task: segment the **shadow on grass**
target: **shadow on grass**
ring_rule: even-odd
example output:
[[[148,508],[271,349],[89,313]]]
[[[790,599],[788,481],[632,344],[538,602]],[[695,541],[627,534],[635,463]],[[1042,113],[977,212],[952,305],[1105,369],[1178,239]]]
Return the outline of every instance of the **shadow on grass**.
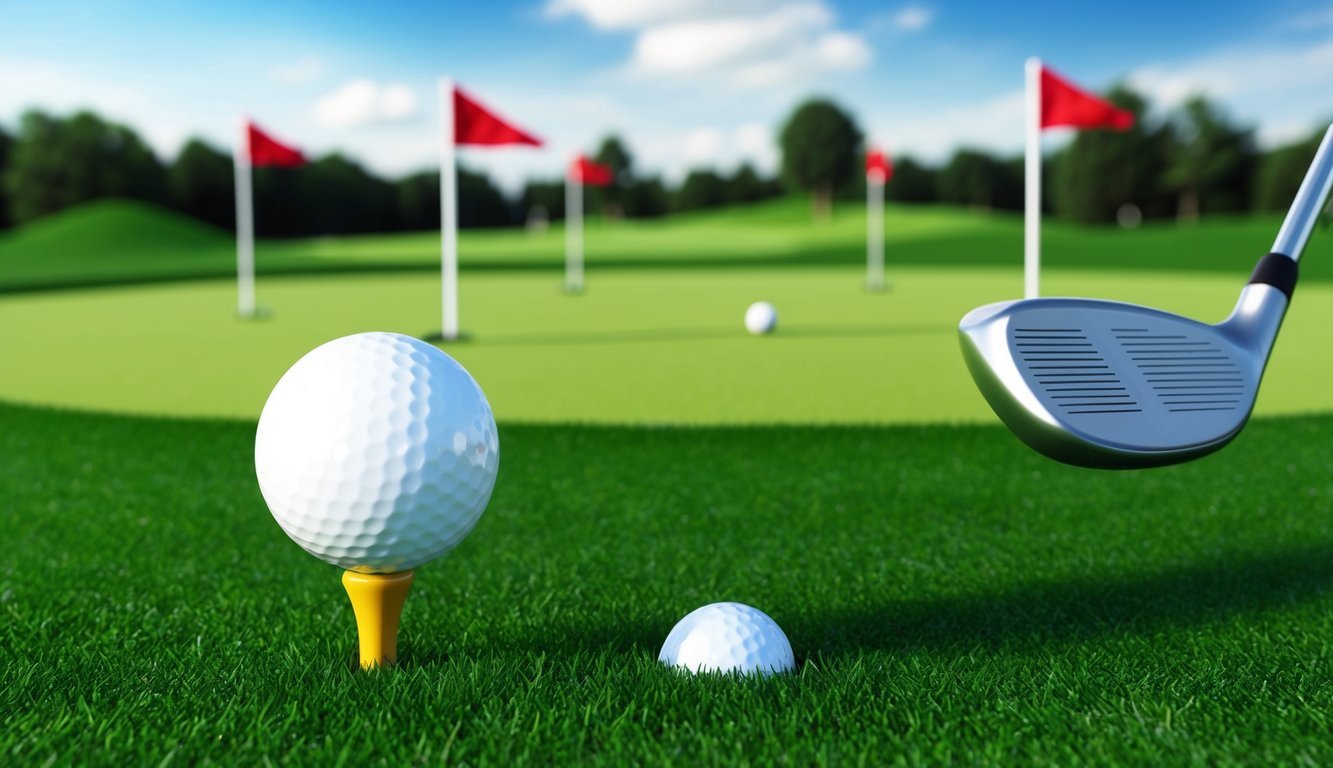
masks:
[[[577,624],[549,622],[484,637],[473,637],[446,650],[437,639],[422,636],[405,642],[400,638],[400,665],[405,669],[439,667],[458,663],[460,659],[475,658],[496,654],[521,658],[533,655],[545,655],[555,660],[588,659],[599,657],[649,654],[655,659],[671,626],[670,620],[665,625],[658,617],[646,614],[620,617],[611,622],[581,622]],[[356,667],[354,657],[348,669]]]
[[[889,602],[866,608],[835,609],[805,622],[792,622],[787,628],[793,639],[806,645],[805,652],[834,656],[870,649],[908,652],[919,649],[953,650],[980,647],[1032,648],[1052,642],[1082,642],[1105,636],[1150,635],[1159,630],[1210,626],[1238,616],[1291,607],[1330,596],[1333,585],[1333,544],[1323,543],[1273,553],[1221,559],[1110,580],[1088,578],[1052,583],[1020,585],[986,594]]]
[[[598,330],[583,332],[530,333],[506,335],[487,335],[473,340],[485,346],[545,346],[723,340],[745,338],[749,336],[738,321],[735,328],[698,328],[694,329],[674,328],[621,330]],[[953,326],[914,324],[854,324],[826,325],[783,327],[774,334],[773,338],[862,338],[891,337],[953,332]]]
[[[1050,584],[1028,584],[976,595],[885,602],[877,606],[831,609],[782,621],[799,660],[852,656],[869,650],[906,654],[922,650],[958,653],[980,648],[1021,652],[1046,651],[1054,644],[1088,642],[1111,636],[1150,637],[1162,630],[1208,627],[1237,617],[1297,606],[1333,595],[1333,544],[1325,543],[1263,555],[1222,559],[1112,580],[1085,578]],[[462,650],[458,656],[490,651],[509,653],[544,653],[559,658],[589,658],[607,654],[656,655],[672,623],[646,611],[620,615],[613,622],[545,623]],[[425,667],[449,663],[450,659],[440,648],[412,647],[407,665]]]

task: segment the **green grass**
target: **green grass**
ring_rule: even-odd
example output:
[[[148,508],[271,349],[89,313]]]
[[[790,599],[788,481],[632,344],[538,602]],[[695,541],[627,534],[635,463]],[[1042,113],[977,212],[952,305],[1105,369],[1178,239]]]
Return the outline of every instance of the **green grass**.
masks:
[[[812,228],[801,200],[661,220],[590,227],[588,294],[559,293],[560,233],[464,232],[463,320],[471,340],[447,348],[477,376],[501,419],[502,469],[493,503],[473,535],[448,559],[421,568],[404,616],[400,667],[368,675],[354,670],[355,629],[336,571],[299,551],[268,516],[253,479],[253,420],[280,373],[315,343],[372,328],[419,334],[438,328],[437,240],[433,233],[260,244],[262,322],[235,320],[229,236],[131,203],[88,206],[0,236],[0,346],[0,400],[141,413],[241,416],[241,422],[124,417],[0,404],[0,519],[8,552],[0,576],[0,764],[16,764],[724,764],[1333,764],[1333,459],[1333,416],[1257,420],[1224,452],[1187,466],[1126,474],[1070,469],[1035,456],[999,427],[901,424],[995,420],[965,375],[955,340],[957,319],[973,306],[1019,294],[1020,221],[947,209],[889,210],[891,293],[860,290],[864,220],[853,210]],[[1229,310],[1246,271],[1271,240],[1278,221],[1260,217],[1123,231],[1047,226],[1046,292],[1116,297],[1215,321]],[[654,658],[672,624],[691,609],[716,600],[747,601],[771,613],[791,636],[800,672],[768,681],[686,677],[662,669]],[[1333,358],[1322,353],[1333,310],[1333,239],[1318,235],[1259,398],[1259,414],[1333,411]],[[761,297],[779,305],[780,334],[756,340],[740,332],[743,307]],[[734,426],[644,427],[659,422]]]
[[[0,292],[231,276],[235,270],[234,243],[229,235],[163,210],[134,202],[98,202],[62,212],[0,237]],[[864,209],[854,203],[841,204],[832,222],[812,225],[806,201],[795,198],[647,221],[588,222],[587,253],[589,269],[785,267],[864,264]],[[1045,263],[1054,268],[1213,271],[1243,276],[1273,241],[1280,219],[1274,216],[1212,218],[1193,227],[1158,221],[1135,231],[1076,227],[1048,217],[1043,234]],[[1022,251],[1022,217],[941,207],[889,207],[887,252],[891,264],[996,266],[1019,267]],[[438,271],[439,239],[437,232],[260,242],[256,264],[261,274],[364,271]],[[519,230],[464,231],[459,239],[464,271],[559,271],[563,262],[563,232],[558,227],[536,235]],[[1327,236],[1316,237],[1305,270],[1306,279],[1333,279],[1333,246]]]
[[[480,382],[502,420],[615,423],[872,423],[993,421],[965,370],[956,339],[957,322],[970,308],[1020,293],[1022,279],[1013,269],[895,268],[891,293],[867,294],[855,267],[775,269],[620,270],[589,273],[589,292],[573,298],[560,292],[558,276],[545,273],[480,273],[463,277],[461,315],[472,340],[447,348]],[[256,417],[275,381],[303,353],[330,338],[366,330],[387,330],[419,335],[440,328],[438,275],[272,277],[259,283],[260,302],[273,310],[268,320],[244,323],[233,316],[234,286],[221,281],[6,296],[0,305],[0,399],[120,412]],[[1315,282],[1299,288],[1257,403],[1259,414],[1333,411],[1333,357],[1318,353],[1333,322],[1333,285]],[[1048,291],[1137,301],[1213,322],[1231,310],[1244,276],[1155,272],[1147,277],[1123,271],[1053,270],[1046,275]],[[743,331],[742,317],[747,304],[761,298],[775,302],[781,316],[778,334],[754,338]]]
[[[0,572],[0,763],[399,765],[451,761],[469,764],[1195,764],[1330,765],[1333,629],[1333,417],[1256,422],[1228,450],[1192,465],[1146,472],[1108,473],[1066,468],[1036,457],[999,428],[756,428],[652,429],[501,425],[502,470],[491,508],[453,556],[421,568],[404,617],[400,668],[367,675],[353,671],[354,625],[335,570],[299,551],[271,520],[258,494],[252,470],[253,423],[131,419],[0,406],[0,496],[7,554]],[[715,600],[741,600],[765,609],[786,629],[799,658],[799,673],[766,682],[684,677],[658,666],[655,655],[672,624],[692,608]]]
[[[124,201],[106,201],[74,208],[0,235],[0,289],[21,289],[120,282],[164,276],[221,275],[229,257],[234,272],[235,246],[229,235],[194,220],[143,204]]]

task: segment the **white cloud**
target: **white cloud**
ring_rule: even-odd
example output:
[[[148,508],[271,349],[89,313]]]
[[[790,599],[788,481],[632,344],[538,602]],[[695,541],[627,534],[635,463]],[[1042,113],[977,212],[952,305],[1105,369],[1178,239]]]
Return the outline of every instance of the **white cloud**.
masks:
[[[126,124],[138,132],[163,158],[170,157],[193,131],[195,116],[166,103],[141,83],[109,73],[82,71],[52,60],[10,58],[0,55],[0,120],[9,121],[15,128],[20,114],[32,108],[62,114],[87,109],[100,113],[102,117]],[[224,117],[222,137],[230,138],[231,120]]]
[[[721,133],[715,129],[709,128],[702,128],[690,132],[683,143],[682,150],[686,162],[692,166],[713,165],[720,159],[723,141]]]
[[[1288,48],[1277,50],[1238,50],[1226,51],[1189,62],[1145,67],[1134,71],[1128,79],[1131,86],[1143,92],[1155,101],[1169,107],[1178,105],[1191,95],[1202,93],[1217,99],[1230,99],[1247,94],[1278,91],[1307,86],[1333,85],[1333,39],[1312,46]]]
[[[275,66],[269,70],[269,75],[272,80],[284,85],[298,85],[311,83],[320,79],[324,74],[327,68],[326,63],[322,58],[315,56],[305,56],[298,59]]]
[[[1259,126],[1258,135],[1258,140],[1261,145],[1267,147],[1274,147],[1306,140],[1311,134],[1313,125],[1309,117],[1292,117],[1267,121]]]
[[[1333,26],[1333,8],[1328,8],[1295,16],[1288,20],[1286,26],[1301,29],[1314,29]]]
[[[1003,153],[1021,152],[1023,139],[1023,116],[1024,94],[1019,90],[978,102],[940,108],[892,109],[886,112],[871,115],[869,135],[877,139],[884,138],[882,145],[892,154],[910,153],[921,159],[936,163],[945,161],[955,149],[965,146]]]
[[[351,81],[323,97],[315,105],[313,115],[315,122],[321,126],[333,128],[344,128],[407,121],[416,115],[416,96],[410,88],[403,84],[383,85],[365,78]]]
[[[834,31],[823,35],[817,39],[815,49],[817,61],[829,69],[850,71],[862,69],[873,57],[871,50],[860,36],[850,33]]]
[[[646,173],[661,172],[668,183],[678,183],[691,170],[704,168],[726,173],[732,172],[743,163],[748,163],[761,173],[770,174],[777,172],[779,157],[771,128],[763,123],[745,123],[733,128],[714,126],[700,127],[685,131],[632,135],[628,137],[631,150],[636,158],[636,165]]]
[[[933,19],[933,12],[929,9],[919,6],[906,6],[893,15],[891,21],[894,28],[906,32],[915,32],[925,29]]]
[[[407,119],[415,115],[416,98],[414,92],[407,86],[403,84],[395,84],[386,87],[382,93],[381,100],[382,113],[387,121],[398,121]]]
[[[545,7],[546,16],[553,18],[580,16],[597,28],[607,30],[635,29],[662,23],[751,12],[772,4],[769,0],[550,0]]]
[[[770,127],[761,123],[749,123],[739,127],[735,133],[735,142],[742,155],[753,161],[767,165],[763,160],[776,156],[776,149],[774,137]]]
[[[546,9],[550,16],[580,15],[597,29],[637,31],[637,36],[627,70],[633,74],[661,78],[714,78],[738,87],[756,88],[804,82],[824,74],[859,70],[868,65],[874,55],[862,36],[836,28],[834,14],[823,0],[666,0],[618,2],[614,0],[551,0]]]
[[[1221,103],[1237,121],[1257,126],[1259,143],[1263,146],[1274,146],[1308,134],[1316,125],[1315,121],[1330,119],[1333,115],[1327,95],[1333,88],[1333,38],[1310,45],[1278,48],[1226,50],[1194,60],[1149,66],[1133,71],[1128,79],[1130,86],[1144,93],[1159,108],[1170,109],[1178,106],[1192,95],[1201,94]]]

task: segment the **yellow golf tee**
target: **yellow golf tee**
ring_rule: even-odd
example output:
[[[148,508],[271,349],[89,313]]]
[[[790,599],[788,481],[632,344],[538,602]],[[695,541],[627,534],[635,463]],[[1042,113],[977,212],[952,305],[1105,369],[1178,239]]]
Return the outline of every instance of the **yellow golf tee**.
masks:
[[[413,571],[388,574],[367,574],[345,571],[341,579],[353,606],[358,630],[361,669],[393,664],[396,660],[398,628],[402,609],[413,580]]]

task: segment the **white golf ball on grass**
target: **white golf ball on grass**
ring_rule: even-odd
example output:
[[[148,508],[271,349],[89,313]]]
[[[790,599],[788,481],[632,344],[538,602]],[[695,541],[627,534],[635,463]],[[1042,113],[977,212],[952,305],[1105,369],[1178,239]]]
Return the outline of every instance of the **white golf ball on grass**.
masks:
[[[330,341],[305,355],[278,381],[263,410],[256,435],[255,465],[261,491],[278,525],[303,549],[328,563],[359,573],[392,573],[410,570],[442,555],[458,544],[477,523],[493,491],[499,463],[498,431],[487,399],[468,372],[444,352],[420,340],[393,333],[362,333]]]
[[[771,333],[775,330],[777,322],[777,313],[775,308],[770,302],[761,301],[750,304],[745,315],[745,324],[748,331],[754,335],[766,335]]]
[[[786,635],[773,619],[760,610],[741,603],[722,602],[704,606],[692,612],[679,621],[668,635],[659,656],[662,663],[694,673],[706,672],[739,673],[746,675],[766,675],[795,670],[794,654]]]

